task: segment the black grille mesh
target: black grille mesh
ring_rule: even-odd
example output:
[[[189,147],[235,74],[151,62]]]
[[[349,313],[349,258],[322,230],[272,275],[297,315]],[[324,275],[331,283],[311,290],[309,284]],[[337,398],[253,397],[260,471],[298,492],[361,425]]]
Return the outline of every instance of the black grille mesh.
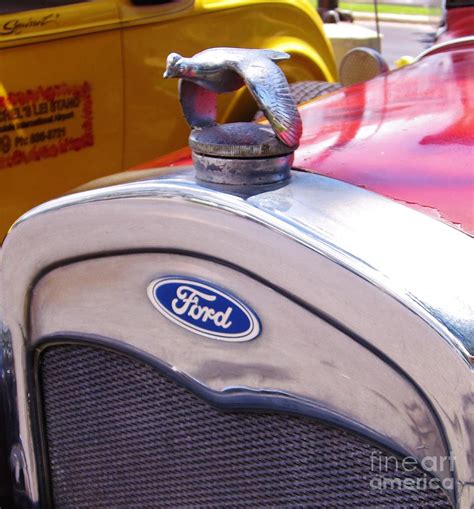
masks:
[[[138,507],[142,508],[191,507],[329,507],[451,507],[442,489],[371,489],[370,480],[379,473],[371,470],[371,454],[386,454],[359,436],[307,418],[275,413],[225,412],[216,409],[145,363],[111,351],[87,346],[53,346],[45,350],[40,359],[40,374],[54,507],[89,508]],[[395,474],[392,467],[383,477],[411,478],[426,481],[430,478],[420,470],[410,474]]]

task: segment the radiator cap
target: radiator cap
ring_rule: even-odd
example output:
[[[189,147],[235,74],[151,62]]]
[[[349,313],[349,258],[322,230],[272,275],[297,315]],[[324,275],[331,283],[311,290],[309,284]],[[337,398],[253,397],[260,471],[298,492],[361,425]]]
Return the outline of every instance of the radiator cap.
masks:
[[[298,145],[302,131],[302,122],[285,76],[274,62],[289,58],[288,54],[272,50],[229,48],[214,48],[202,52],[188,59],[175,53],[169,54],[164,78],[179,77],[179,94],[184,115],[192,130],[189,141],[192,152],[197,179],[210,183],[241,186],[279,183],[289,179],[294,152]],[[270,124],[258,124],[254,122],[231,123],[220,125],[216,123],[218,94],[240,89],[245,83]]]
[[[212,183],[241,185],[254,184],[269,184],[279,182],[289,178],[291,166],[294,158],[293,150],[279,140],[275,135],[270,126],[247,122],[218,125],[200,130],[195,128],[191,133],[189,140],[197,178]]]

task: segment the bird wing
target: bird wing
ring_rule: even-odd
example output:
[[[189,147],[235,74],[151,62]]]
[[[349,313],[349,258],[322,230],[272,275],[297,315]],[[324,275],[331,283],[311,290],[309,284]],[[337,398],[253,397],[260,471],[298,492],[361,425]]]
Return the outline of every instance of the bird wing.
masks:
[[[262,56],[243,59],[231,63],[231,67],[243,78],[256,101],[271,125],[277,136],[282,142],[291,147],[297,147],[302,133],[302,122],[286,78],[281,69],[263,54]]]
[[[217,94],[202,87],[190,81],[179,79],[179,96],[185,118],[192,128],[198,127],[202,128],[212,126],[216,124],[217,110]]]
[[[290,59],[291,57],[288,53],[275,50],[268,49],[264,49],[262,50],[256,50],[262,53],[264,53],[266,57],[274,61],[278,61],[283,60]]]

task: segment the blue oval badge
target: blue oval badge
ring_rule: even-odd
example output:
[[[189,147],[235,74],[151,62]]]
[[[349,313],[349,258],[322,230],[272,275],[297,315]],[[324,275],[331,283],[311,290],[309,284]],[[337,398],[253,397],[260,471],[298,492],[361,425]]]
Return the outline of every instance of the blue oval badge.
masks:
[[[148,295],[153,305],[167,318],[186,329],[209,338],[232,342],[240,342],[252,340],[260,334],[261,328],[258,316],[243,301],[219,288],[202,281],[176,276],[167,276],[152,281],[148,287]]]

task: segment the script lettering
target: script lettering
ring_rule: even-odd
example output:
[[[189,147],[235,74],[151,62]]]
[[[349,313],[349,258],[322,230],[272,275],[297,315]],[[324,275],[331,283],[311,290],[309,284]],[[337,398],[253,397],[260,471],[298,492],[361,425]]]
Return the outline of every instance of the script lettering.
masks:
[[[216,296],[207,294],[189,286],[183,285],[177,288],[176,298],[172,300],[172,308],[175,313],[180,316],[186,315],[195,320],[200,320],[203,322],[211,321],[217,326],[227,330],[232,324],[230,317],[233,308],[229,307],[224,311],[217,311],[209,305],[201,305],[201,301],[212,302],[216,300]]]

